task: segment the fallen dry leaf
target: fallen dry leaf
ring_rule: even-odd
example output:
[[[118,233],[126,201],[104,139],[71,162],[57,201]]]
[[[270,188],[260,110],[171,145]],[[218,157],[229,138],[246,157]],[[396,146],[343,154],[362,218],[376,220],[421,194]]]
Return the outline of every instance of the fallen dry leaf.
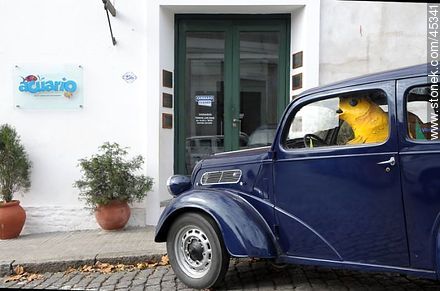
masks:
[[[93,266],[88,265],[84,265],[81,270],[83,272],[91,272],[93,270]]]
[[[159,264],[157,263],[149,263],[148,266],[148,268],[152,268],[157,266]]]
[[[17,281],[22,281],[26,280],[29,282],[35,280],[44,278],[45,277],[41,275],[36,273],[31,273],[25,272],[24,267],[19,265],[15,267],[14,270],[15,275],[11,275],[5,278],[4,282]]]
[[[16,275],[20,275],[24,273],[24,270],[23,266],[17,265],[14,269],[14,271]]]
[[[159,265],[164,266],[169,264],[169,259],[167,255],[163,255],[161,258],[161,260],[159,264]]]
[[[141,270],[147,269],[148,267],[148,263],[139,263],[136,265],[136,269],[137,268]]]
[[[111,273],[114,268],[113,266],[109,266],[105,268],[102,268],[100,269],[101,273],[106,273],[104,274]]]
[[[17,281],[19,280],[24,276],[20,274],[17,275],[12,275],[7,277],[4,281],[6,283],[12,281]]]
[[[77,271],[77,269],[70,267],[64,272],[66,276],[68,274],[69,274],[73,272]]]
[[[124,271],[125,269],[125,265],[123,264],[117,264],[116,267],[118,270]]]
[[[136,269],[141,270],[147,269],[149,268],[153,268],[157,266],[162,266],[169,265],[169,258],[167,255],[163,255],[159,262],[153,261],[140,262],[134,265],[128,264],[123,264],[119,263],[114,265],[109,263],[103,263],[98,261],[93,265],[84,265],[76,269],[71,267],[66,270],[65,273],[66,274],[76,271],[85,272],[98,272],[106,274],[119,271],[131,271]]]
[[[27,281],[30,282],[34,280],[40,280],[44,278],[44,276],[40,274],[36,274],[34,273],[32,274],[27,277]]]

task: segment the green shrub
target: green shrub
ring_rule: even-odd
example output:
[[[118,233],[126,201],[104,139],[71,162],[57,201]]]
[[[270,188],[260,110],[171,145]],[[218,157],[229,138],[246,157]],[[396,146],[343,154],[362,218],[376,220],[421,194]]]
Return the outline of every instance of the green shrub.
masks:
[[[6,202],[10,202],[13,198],[14,193],[21,191],[23,192],[27,192],[31,186],[30,175],[31,163],[17,133],[13,127],[7,124],[0,126],[0,196],[2,201]]]
[[[80,199],[85,201],[87,205],[95,209],[99,205],[106,205],[115,200],[131,203],[135,201],[140,202],[152,188],[153,182],[152,178],[136,173],[141,167],[144,161],[141,155],[137,156],[132,159],[127,160],[126,156],[128,155],[126,148],[122,148],[116,143],[109,144],[108,142],[99,147],[99,154],[94,155],[90,158],[80,159],[79,164],[82,174],[82,178],[74,183],[74,186],[80,190]]]

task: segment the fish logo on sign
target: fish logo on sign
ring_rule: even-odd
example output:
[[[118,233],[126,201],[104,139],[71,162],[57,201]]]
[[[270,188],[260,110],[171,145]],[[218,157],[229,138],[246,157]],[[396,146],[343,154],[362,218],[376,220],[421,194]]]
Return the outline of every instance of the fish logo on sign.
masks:
[[[212,105],[214,101],[214,96],[212,95],[196,95],[196,101],[199,106],[212,107]]]
[[[24,80],[21,82],[29,82],[36,81],[40,78],[38,77],[33,75],[29,75],[26,77],[20,77]]]

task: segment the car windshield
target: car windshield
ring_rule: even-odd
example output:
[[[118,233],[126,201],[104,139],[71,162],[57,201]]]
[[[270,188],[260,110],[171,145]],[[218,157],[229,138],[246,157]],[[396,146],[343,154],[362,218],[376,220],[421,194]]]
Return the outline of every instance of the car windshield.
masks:
[[[274,139],[276,131],[276,125],[274,124],[272,125],[267,125],[261,126],[258,128],[250,135],[247,147],[253,147],[266,146],[271,145]]]

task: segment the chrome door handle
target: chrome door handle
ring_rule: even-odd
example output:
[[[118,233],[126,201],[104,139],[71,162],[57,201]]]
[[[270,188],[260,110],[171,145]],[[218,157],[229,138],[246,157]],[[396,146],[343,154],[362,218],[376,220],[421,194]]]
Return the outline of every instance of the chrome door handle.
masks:
[[[389,160],[376,163],[379,165],[385,165],[387,164],[393,166],[396,164],[395,158],[392,156]]]

